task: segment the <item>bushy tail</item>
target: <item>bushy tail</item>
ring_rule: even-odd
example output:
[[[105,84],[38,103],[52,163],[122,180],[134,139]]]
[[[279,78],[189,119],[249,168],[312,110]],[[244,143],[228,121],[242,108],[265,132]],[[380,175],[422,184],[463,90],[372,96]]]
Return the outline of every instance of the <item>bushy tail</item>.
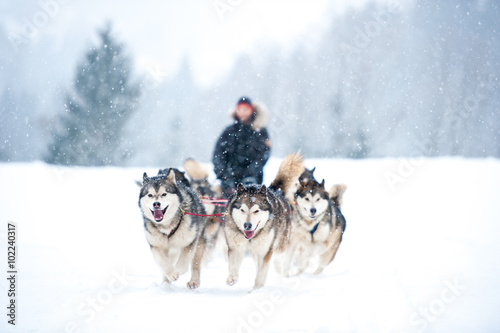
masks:
[[[187,158],[184,163],[184,167],[185,171],[189,177],[193,180],[200,180],[207,179],[208,177],[208,173],[205,168],[204,169],[202,165],[191,158]]]
[[[345,190],[346,192],[347,186],[344,184],[338,184],[332,186],[329,192],[329,199],[333,202],[336,207],[340,207],[343,203],[343,197]]]
[[[304,162],[304,157],[298,152],[289,155],[285,157],[280,166],[277,174],[274,180],[269,187],[274,191],[281,190],[282,194],[290,201],[293,202],[294,201],[293,197],[294,193],[288,193],[294,188],[294,184],[298,182],[298,179],[305,169]]]

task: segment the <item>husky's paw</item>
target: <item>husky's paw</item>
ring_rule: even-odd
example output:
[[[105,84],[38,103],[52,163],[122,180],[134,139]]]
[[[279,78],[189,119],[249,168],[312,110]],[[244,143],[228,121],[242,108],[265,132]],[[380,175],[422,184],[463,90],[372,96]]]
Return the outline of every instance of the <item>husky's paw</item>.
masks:
[[[176,281],[179,277],[179,273],[176,271],[174,270],[172,271],[168,273],[167,273],[165,277],[166,277],[167,281],[172,282]]]
[[[318,267],[316,271],[312,274],[317,275],[318,275],[322,273],[324,268],[325,267]]]
[[[228,286],[231,286],[237,283],[238,279],[235,277],[229,276],[226,282]]]
[[[197,289],[200,285],[200,281],[198,280],[192,280],[187,283],[187,287],[190,289]]]
[[[258,284],[254,285],[253,289],[248,292],[249,293],[253,292],[254,291],[263,287],[265,285],[261,284]]]
[[[259,289],[263,287],[264,287],[265,282],[265,278],[256,278],[254,285],[253,290]]]
[[[296,277],[300,275],[305,271],[307,267],[299,267],[296,272],[292,275],[290,276],[292,277]]]

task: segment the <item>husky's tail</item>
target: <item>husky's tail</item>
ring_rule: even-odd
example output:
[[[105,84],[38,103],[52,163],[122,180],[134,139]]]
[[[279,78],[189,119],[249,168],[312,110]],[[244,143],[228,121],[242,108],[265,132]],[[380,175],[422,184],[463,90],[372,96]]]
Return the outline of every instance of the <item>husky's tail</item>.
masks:
[[[187,158],[184,163],[184,167],[185,171],[189,177],[193,180],[200,180],[207,179],[208,177],[208,173],[205,168],[204,169],[202,165],[191,158]]]
[[[338,209],[343,203],[343,197],[345,190],[346,192],[347,186],[344,184],[338,184],[332,186],[329,192],[329,198],[334,204]]]
[[[293,188],[295,183],[297,183],[300,176],[305,170],[304,161],[304,157],[298,152],[289,155],[285,157],[280,166],[277,174],[274,180],[269,187],[270,188],[275,191],[281,190],[282,193],[289,201],[294,202],[293,195],[295,193],[289,193]]]

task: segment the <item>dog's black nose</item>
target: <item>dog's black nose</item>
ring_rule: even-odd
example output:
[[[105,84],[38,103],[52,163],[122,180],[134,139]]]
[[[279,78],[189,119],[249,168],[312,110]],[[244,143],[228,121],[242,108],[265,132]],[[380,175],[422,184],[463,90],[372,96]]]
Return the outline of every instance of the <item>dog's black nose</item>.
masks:
[[[153,205],[154,208],[160,208],[161,206],[160,202],[154,202]]]
[[[316,208],[311,208],[310,211],[313,216],[316,212],[317,211]]]
[[[247,222],[248,223],[244,223],[244,226],[243,224],[245,230],[251,230],[252,226],[252,224]]]

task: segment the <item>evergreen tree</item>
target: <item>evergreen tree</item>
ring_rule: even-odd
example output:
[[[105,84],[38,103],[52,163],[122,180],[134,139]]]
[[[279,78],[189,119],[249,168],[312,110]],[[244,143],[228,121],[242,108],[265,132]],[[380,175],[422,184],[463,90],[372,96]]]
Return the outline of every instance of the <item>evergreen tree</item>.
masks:
[[[110,23],[105,30],[99,31],[100,39],[100,45],[88,51],[83,62],[77,67],[76,76],[73,86],[74,93],[66,95],[65,112],[60,119],[62,127],[55,133],[53,142],[49,147],[49,152],[45,159],[48,163],[74,165],[100,166],[120,164],[129,155],[121,147],[124,126],[134,111],[139,95],[139,86],[130,82],[131,61],[124,53],[124,46],[113,39]]]

